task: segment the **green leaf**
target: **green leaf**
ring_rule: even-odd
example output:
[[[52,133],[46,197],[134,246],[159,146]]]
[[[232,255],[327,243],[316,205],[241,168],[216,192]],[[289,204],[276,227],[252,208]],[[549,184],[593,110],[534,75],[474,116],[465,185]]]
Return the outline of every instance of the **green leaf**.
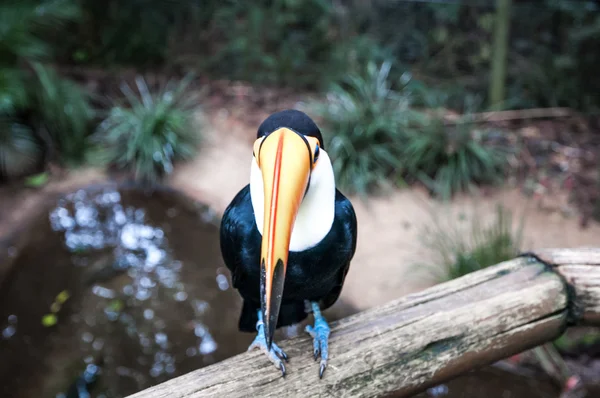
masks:
[[[57,324],[58,319],[56,315],[54,314],[47,314],[42,317],[42,325],[45,327],[51,327]]]
[[[198,130],[194,123],[194,116],[198,107],[187,89],[192,80],[192,75],[188,75],[178,83],[170,81],[160,91],[152,92],[141,77],[136,78],[136,92],[127,83],[121,86],[125,101],[113,100],[114,104],[108,115],[98,126],[92,138],[94,149],[90,155],[96,162],[100,161],[130,170],[137,179],[144,183],[154,183],[164,176],[172,172],[174,162],[191,158],[200,141]]]
[[[57,295],[55,300],[62,305],[63,304],[70,298],[70,293],[67,291],[69,290],[63,290]]]
[[[46,184],[47,183],[49,178],[49,174],[47,172],[43,172],[26,178],[25,183],[26,186],[31,187],[37,188],[42,186]]]
[[[30,127],[22,123],[16,118],[0,114],[0,176],[8,178],[15,178],[24,176],[34,171],[38,165],[41,159],[43,151],[41,144]]]
[[[108,308],[110,311],[117,312],[121,312],[124,307],[124,304],[122,300],[116,299],[112,299],[108,304]]]

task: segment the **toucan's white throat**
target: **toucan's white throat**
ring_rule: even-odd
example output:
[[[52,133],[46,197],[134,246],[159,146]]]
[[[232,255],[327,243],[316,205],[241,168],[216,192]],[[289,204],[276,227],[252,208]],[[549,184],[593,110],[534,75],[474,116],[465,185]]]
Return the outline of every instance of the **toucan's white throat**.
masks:
[[[330,159],[325,151],[321,148],[319,158],[312,171],[307,192],[299,208],[295,223],[292,230],[289,251],[302,251],[317,245],[330,231],[334,220],[335,212],[335,196],[336,190],[333,169]],[[257,228],[262,236],[264,220],[264,194],[262,173],[254,157],[251,164],[250,193]]]

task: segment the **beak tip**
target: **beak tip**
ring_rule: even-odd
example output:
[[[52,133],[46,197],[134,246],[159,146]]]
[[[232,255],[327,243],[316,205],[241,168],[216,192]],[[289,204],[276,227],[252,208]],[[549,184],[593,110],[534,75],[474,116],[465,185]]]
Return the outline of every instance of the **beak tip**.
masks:
[[[271,350],[272,345],[273,341],[274,329],[271,322],[270,322],[266,325],[265,330],[265,337],[267,345],[268,350]]]

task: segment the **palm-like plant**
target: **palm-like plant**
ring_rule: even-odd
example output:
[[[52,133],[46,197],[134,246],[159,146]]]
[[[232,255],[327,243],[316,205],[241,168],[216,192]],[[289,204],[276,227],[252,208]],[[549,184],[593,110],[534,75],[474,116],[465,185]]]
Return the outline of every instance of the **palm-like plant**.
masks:
[[[385,182],[393,174],[402,171],[401,147],[416,124],[423,119],[423,115],[410,107],[410,95],[406,92],[400,92],[393,89],[389,76],[392,66],[390,62],[384,62],[380,67],[370,62],[365,74],[357,73],[349,75],[340,84],[334,85],[327,95],[326,101],[314,103],[309,106],[313,113],[322,119],[326,139],[327,151],[331,154],[334,170],[340,186],[353,193],[365,194]]]
[[[455,193],[467,190],[477,184],[496,183],[502,178],[506,163],[507,149],[502,147],[489,145],[485,142],[486,134],[482,131],[475,130],[471,124],[465,122],[452,127],[444,126],[440,119],[434,118],[418,132],[411,133],[401,153],[407,175],[422,181],[435,194],[444,199],[448,199]]]
[[[441,280],[451,280],[513,258],[522,250],[523,240],[524,218],[521,217],[517,227],[513,224],[515,217],[512,212],[499,204],[496,208],[495,218],[489,224],[483,224],[479,215],[475,214],[469,230],[465,231],[456,226],[456,221],[452,220],[446,225],[441,225],[439,218],[423,231],[423,244],[432,251],[434,256],[434,263],[425,268],[430,270]]]
[[[0,178],[13,178],[23,176],[34,171],[39,164],[43,151],[42,145],[30,127],[15,120],[9,116],[0,116]]]
[[[31,61],[48,59],[51,55],[52,49],[47,39],[47,34],[52,31],[63,27],[66,23],[79,17],[81,11],[74,0],[10,0],[0,3],[0,66],[14,68],[18,62],[25,60]]]
[[[39,127],[44,129],[48,134],[53,145],[57,147],[64,159],[73,162],[81,162],[84,158],[87,138],[90,131],[91,120],[94,115],[94,111],[90,105],[88,95],[75,83],[67,79],[62,78],[53,70],[38,64],[33,65],[36,76],[33,85],[32,99],[35,103],[33,113]]]
[[[112,165],[118,168],[132,170],[136,179],[144,183],[153,183],[173,170],[173,163],[177,160],[190,158],[195,152],[199,139],[199,133],[192,124],[194,115],[195,104],[190,96],[185,93],[191,79],[190,75],[178,84],[171,80],[159,93],[152,94],[144,80],[140,77],[136,78],[137,95],[127,83],[121,87],[126,101],[116,101],[108,115],[98,127],[94,135],[94,141],[100,145],[95,154],[95,160]]]
[[[4,178],[16,177],[34,171],[35,166],[40,164],[44,151],[39,132],[43,130],[49,138],[46,143],[54,146],[67,158],[79,158],[82,151],[85,133],[91,114],[86,98],[79,88],[73,84],[60,78],[57,74],[36,62],[50,59],[52,52],[47,39],[50,32],[61,27],[79,16],[79,9],[73,0],[28,0],[20,1],[14,0],[0,3],[0,120],[0,175]]]

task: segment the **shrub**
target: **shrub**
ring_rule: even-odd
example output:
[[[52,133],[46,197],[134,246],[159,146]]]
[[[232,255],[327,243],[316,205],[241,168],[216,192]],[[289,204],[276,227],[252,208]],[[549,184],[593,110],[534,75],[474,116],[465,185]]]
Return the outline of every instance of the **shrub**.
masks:
[[[187,77],[177,84],[172,80],[156,94],[151,93],[144,79],[139,77],[135,80],[139,96],[126,84],[122,85],[122,91],[125,97],[125,101],[117,100],[105,119],[100,123],[94,135],[93,141],[99,145],[92,159],[118,168],[131,170],[136,179],[144,183],[153,183],[173,170],[173,161],[190,158],[194,153],[199,138],[198,131],[191,125],[194,114],[194,104],[189,96],[185,95],[191,78]]]
[[[70,21],[76,20],[80,15],[79,8],[74,0],[13,0],[0,3],[0,66],[5,67],[16,67],[20,61],[45,60],[50,58],[53,49],[48,40],[48,35],[63,27]]]
[[[366,194],[387,181],[423,181],[435,195],[446,198],[459,191],[466,190],[475,184],[494,183],[502,178],[506,159],[506,149],[486,142],[487,134],[473,129],[469,123],[463,122],[453,127],[444,126],[440,117],[419,111],[412,104],[417,99],[423,100],[427,87],[411,79],[408,73],[402,74],[399,83],[390,79],[391,63],[385,62],[378,68],[371,62],[364,73],[349,74],[340,84],[333,85],[325,100],[310,104],[309,110],[322,120],[327,150],[331,155],[338,184],[351,193]],[[392,88],[395,83],[399,90]]]
[[[413,179],[417,179],[424,183],[433,193],[442,198],[447,199],[456,193],[470,189],[475,184],[484,184],[500,182],[503,176],[506,163],[507,149],[497,146],[493,146],[486,142],[486,132],[479,130],[474,130],[472,125],[468,123],[461,123],[452,127],[444,126],[440,119],[432,118],[426,126],[420,131],[411,133],[401,151],[401,155],[407,176]]]
[[[27,125],[23,124],[9,116],[4,115],[0,115],[0,179],[8,179],[22,177],[35,171],[39,166],[43,153],[42,145],[31,128]]]
[[[483,225],[476,214],[473,218],[470,231],[466,233],[451,222],[452,226],[442,226],[438,219],[434,226],[425,229],[423,239],[424,244],[434,253],[433,264],[426,267],[436,273],[441,280],[451,280],[513,258],[520,252],[522,243],[522,233],[524,226],[524,219],[522,218],[516,230],[513,229],[513,214],[502,206],[498,204],[494,220],[488,225]]]
[[[398,91],[391,88],[392,83],[388,78],[392,65],[385,61],[379,68],[370,62],[365,74],[350,74],[339,84],[333,85],[324,102],[311,103],[308,108],[322,120],[327,151],[331,156],[337,181],[340,186],[352,193],[365,194],[383,183],[402,169],[401,149],[415,122],[420,122],[424,115],[410,108],[410,96],[408,92]]]
[[[63,79],[51,69],[43,66],[37,62],[49,60],[52,55],[52,49],[47,40],[49,34],[79,16],[79,9],[73,1],[61,0],[31,1],[5,2],[0,5],[0,120],[0,161],[2,178],[9,178],[22,176],[34,171],[41,165],[43,154],[49,153],[48,149],[56,149],[63,160],[76,161],[81,159],[92,113],[85,94],[80,88],[70,81]]]
[[[61,58],[84,64],[115,65],[136,65],[140,66],[159,65],[165,61],[167,55],[169,39],[172,31],[180,21],[181,17],[190,11],[194,5],[201,2],[185,0],[129,0],[125,1],[113,0],[104,1],[86,0],[76,0],[82,9],[81,18],[75,23],[70,25],[69,30],[59,37],[57,41],[63,49],[61,53]],[[196,34],[200,25],[195,25]]]
[[[218,6],[214,6],[202,46],[210,56],[194,58],[200,59],[201,66],[213,73],[231,79],[296,87],[321,87],[338,65],[333,64],[337,33],[334,22],[334,10],[331,2],[322,0],[294,1],[286,0],[262,0],[251,2],[220,2]]]
[[[91,129],[91,122],[95,112],[90,105],[89,96],[80,86],[70,80],[62,78],[53,70],[38,64],[33,65],[37,77],[32,86],[33,117],[39,127],[48,133],[51,143],[58,148],[61,158],[69,162],[77,163],[83,161],[87,145],[87,139]]]

